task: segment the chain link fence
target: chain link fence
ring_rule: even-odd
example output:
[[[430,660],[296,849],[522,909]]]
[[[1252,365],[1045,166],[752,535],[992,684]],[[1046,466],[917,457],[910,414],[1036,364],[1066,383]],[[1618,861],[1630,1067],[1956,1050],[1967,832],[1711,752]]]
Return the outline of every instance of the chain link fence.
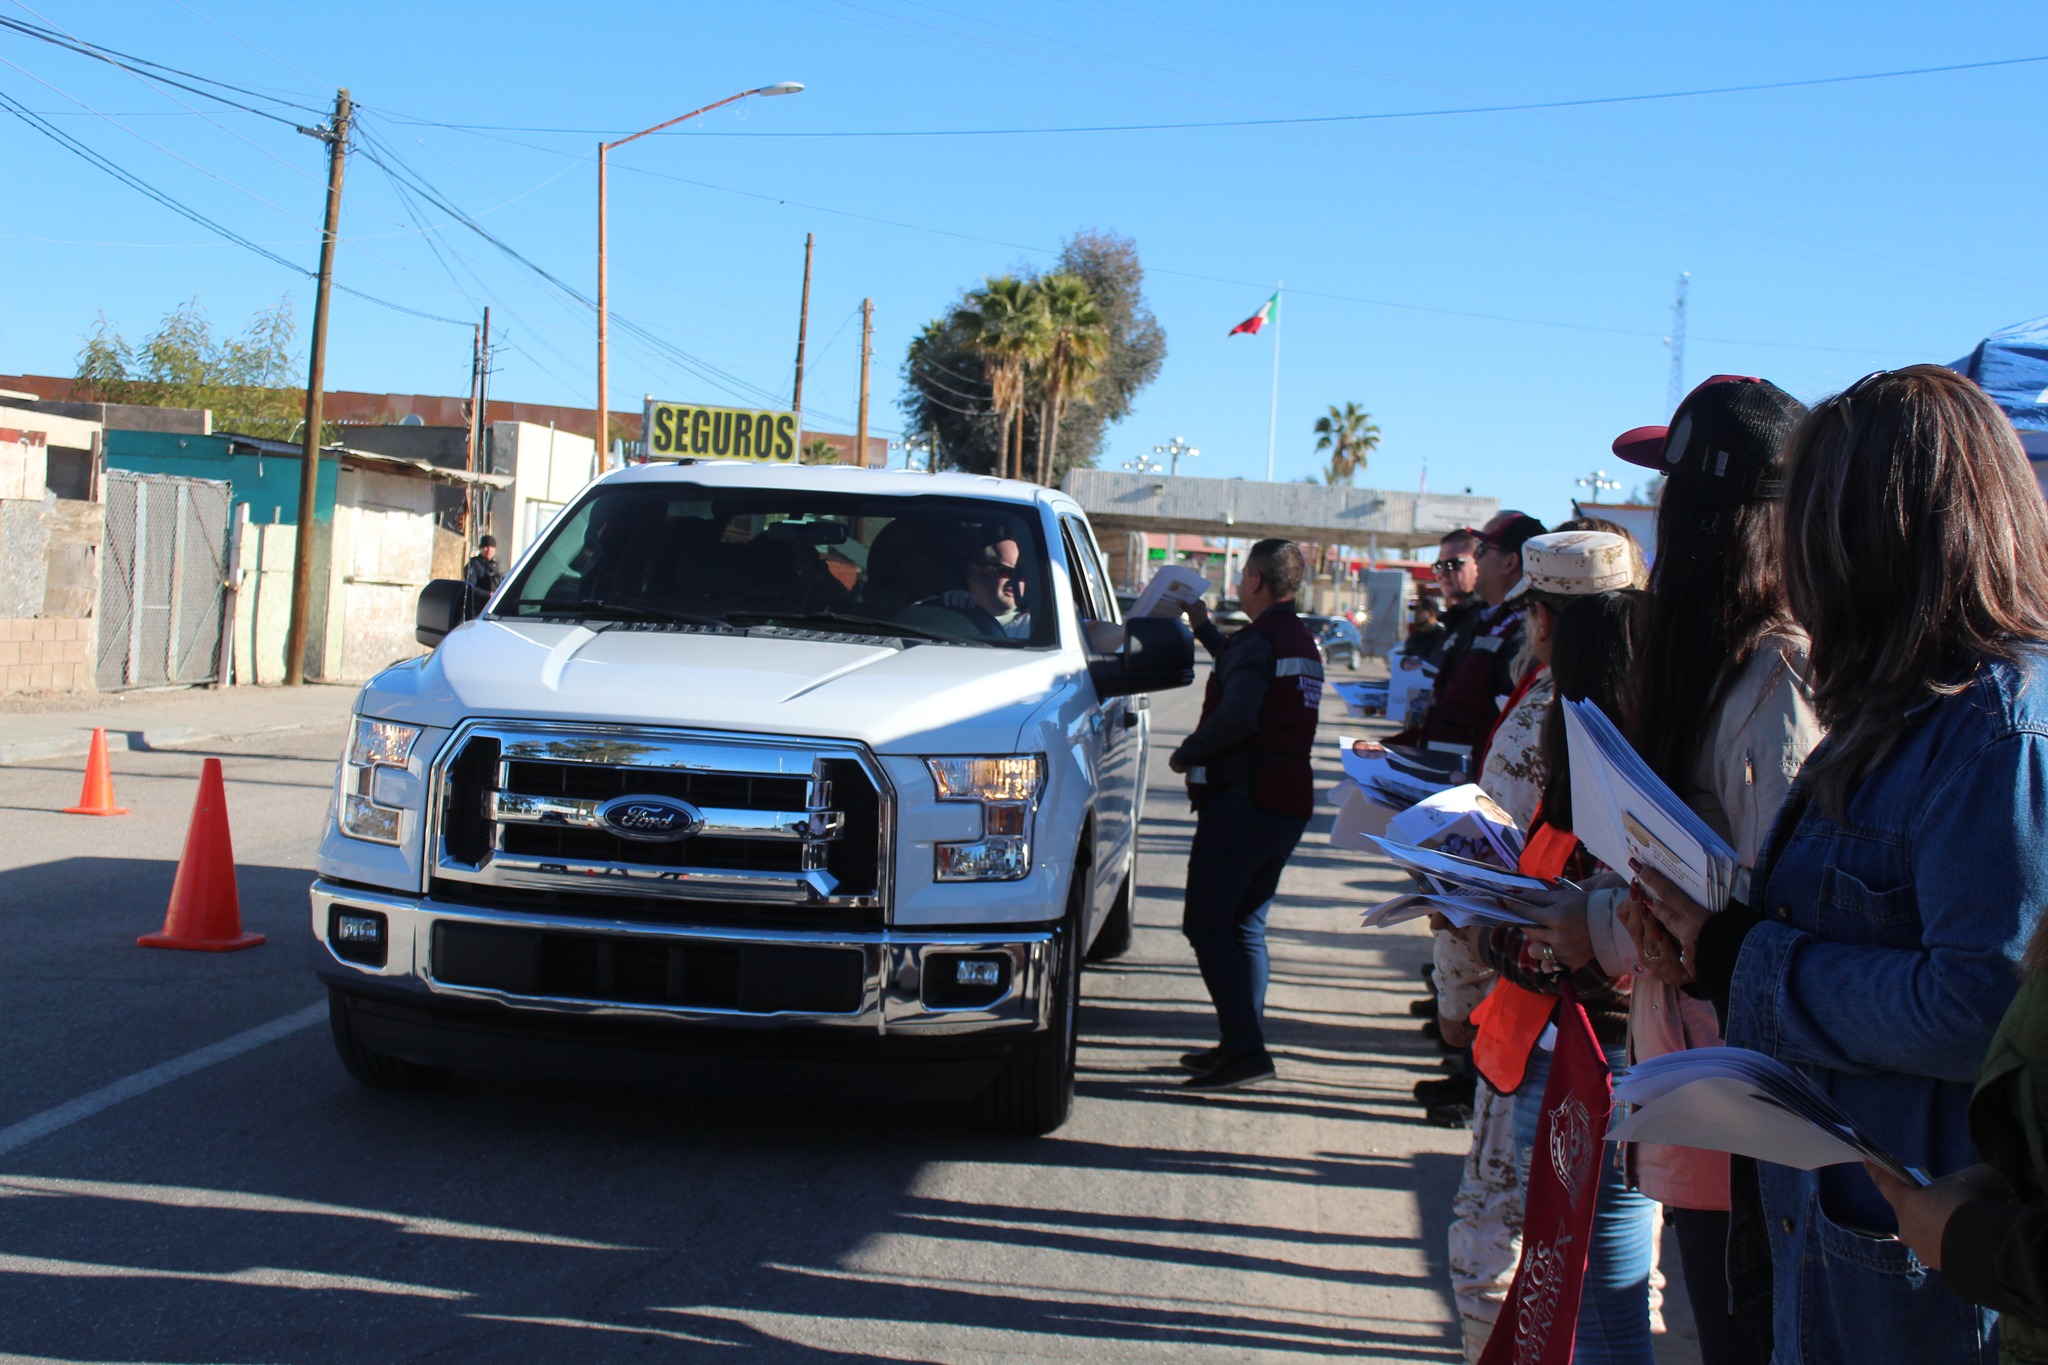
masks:
[[[106,514],[96,684],[103,691],[216,681],[220,663],[232,491],[226,482],[109,470],[106,481]]]

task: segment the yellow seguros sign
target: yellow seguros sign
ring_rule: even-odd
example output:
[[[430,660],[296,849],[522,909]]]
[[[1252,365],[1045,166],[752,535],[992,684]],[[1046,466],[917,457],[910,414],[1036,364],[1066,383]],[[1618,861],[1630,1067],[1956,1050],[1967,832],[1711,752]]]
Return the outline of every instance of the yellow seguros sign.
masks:
[[[649,401],[645,411],[645,449],[649,458],[721,458],[797,464],[798,419],[793,411],[735,409],[686,403]]]

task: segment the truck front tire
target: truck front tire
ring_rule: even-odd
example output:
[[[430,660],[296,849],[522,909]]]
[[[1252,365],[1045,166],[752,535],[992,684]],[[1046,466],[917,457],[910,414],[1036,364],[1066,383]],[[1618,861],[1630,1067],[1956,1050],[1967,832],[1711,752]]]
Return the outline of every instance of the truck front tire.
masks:
[[[1090,961],[1110,961],[1125,955],[1132,945],[1134,934],[1134,912],[1137,893],[1137,855],[1134,848],[1118,893],[1087,955]]]
[[[982,1121],[999,1131],[1026,1136],[1046,1135],[1061,1126],[1072,1113],[1077,1046],[1076,1022],[1082,961],[1080,938],[1084,930],[1078,904],[1084,873],[1077,869],[1069,912],[1060,932],[1050,991],[1049,1027],[1020,1041],[1011,1052],[997,1078],[978,1098]]]
[[[349,1075],[362,1084],[378,1089],[420,1089],[445,1080],[446,1072],[375,1051],[363,1045],[355,1036],[349,1017],[346,999],[339,990],[329,989],[330,1029],[337,1054]]]

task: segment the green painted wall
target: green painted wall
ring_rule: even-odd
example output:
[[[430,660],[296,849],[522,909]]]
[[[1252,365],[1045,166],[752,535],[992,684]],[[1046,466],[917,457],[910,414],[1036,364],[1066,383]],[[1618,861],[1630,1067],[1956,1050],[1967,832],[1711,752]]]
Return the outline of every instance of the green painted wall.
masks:
[[[231,483],[234,502],[248,504],[251,523],[296,525],[301,461],[293,455],[258,453],[247,447],[232,452],[233,438],[112,429],[105,433],[107,467],[139,473],[206,478]],[[336,498],[337,466],[332,458],[320,461],[315,508],[316,521],[332,522]]]

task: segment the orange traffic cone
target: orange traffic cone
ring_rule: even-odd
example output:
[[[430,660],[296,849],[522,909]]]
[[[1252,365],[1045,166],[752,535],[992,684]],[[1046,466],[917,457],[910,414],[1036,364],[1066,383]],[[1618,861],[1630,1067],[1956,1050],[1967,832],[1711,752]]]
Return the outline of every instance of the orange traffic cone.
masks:
[[[79,804],[65,809],[65,813],[100,816],[125,815],[129,809],[115,806],[106,738],[104,728],[94,728]]]
[[[220,760],[211,758],[205,760],[188,836],[174,882],[163,931],[138,938],[139,946],[222,952],[255,946],[265,941],[264,935],[242,931],[232,849]]]

